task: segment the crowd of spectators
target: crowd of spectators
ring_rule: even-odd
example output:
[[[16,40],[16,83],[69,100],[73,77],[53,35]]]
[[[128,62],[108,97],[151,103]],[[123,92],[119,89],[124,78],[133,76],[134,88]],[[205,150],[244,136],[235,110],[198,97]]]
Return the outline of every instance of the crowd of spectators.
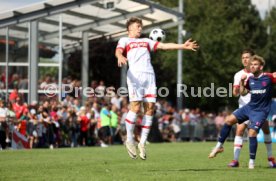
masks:
[[[52,148],[65,147],[96,146],[107,147],[114,144],[123,144],[126,138],[125,119],[127,113],[129,109],[128,98],[119,96],[115,94],[113,97],[108,96],[100,97],[94,96],[88,97],[86,101],[82,105],[80,95],[75,93],[66,94],[62,101],[58,101],[57,97],[51,97],[41,96],[39,102],[34,101],[30,104],[25,103],[24,96],[18,92],[18,89],[15,85],[13,90],[9,95],[9,101],[0,100],[0,143],[2,149],[10,147],[12,138],[12,132],[16,131],[28,138],[30,148]],[[165,100],[157,100],[153,123],[148,140],[150,142],[165,142],[188,141],[215,141],[224,122],[224,118],[229,113],[225,111],[216,113],[202,111],[198,108],[192,109],[187,108],[178,110]],[[135,137],[138,141],[141,129],[140,125],[142,120],[142,114],[137,117],[135,132]],[[80,87],[80,81],[68,77],[63,79],[63,83],[72,85],[74,87]],[[106,90],[104,82],[91,81],[91,88],[97,88],[102,91]],[[45,77],[40,83],[40,89],[44,89],[49,84],[56,83],[51,80],[51,77]],[[231,137],[234,137],[234,129]]]

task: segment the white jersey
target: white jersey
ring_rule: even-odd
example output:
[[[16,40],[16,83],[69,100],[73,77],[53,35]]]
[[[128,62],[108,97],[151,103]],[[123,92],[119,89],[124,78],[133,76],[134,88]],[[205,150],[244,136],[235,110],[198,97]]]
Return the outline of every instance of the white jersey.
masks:
[[[117,45],[117,49],[122,49],[128,61],[129,69],[130,72],[141,72],[154,73],[153,67],[152,67],[150,55],[150,51],[155,51],[158,44],[159,43],[148,38],[131,38],[125,37],[120,39]]]
[[[243,74],[247,75],[247,80],[249,77],[249,76],[253,75],[252,73],[248,72],[244,69],[242,70],[241,70],[235,74],[234,78],[234,82],[233,86],[236,87],[238,87],[239,88],[242,75],[245,75]],[[243,96],[240,95],[239,99],[238,103],[239,101],[239,107],[241,107],[245,105],[249,102],[251,98],[251,94],[249,92],[247,95]]]

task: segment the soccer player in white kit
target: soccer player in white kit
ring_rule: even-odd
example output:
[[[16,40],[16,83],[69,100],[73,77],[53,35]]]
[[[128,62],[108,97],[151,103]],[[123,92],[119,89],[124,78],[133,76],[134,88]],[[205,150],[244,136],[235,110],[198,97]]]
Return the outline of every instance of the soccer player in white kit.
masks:
[[[142,126],[141,137],[140,141],[138,145],[140,159],[146,160],[146,152],[145,145],[152,122],[153,115],[156,101],[156,91],[155,74],[151,62],[150,51],[155,51],[159,49],[166,50],[171,50],[184,49],[196,51],[199,46],[197,45],[196,41],[188,40],[183,44],[167,43],[163,43],[154,41],[148,38],[140,38],[142,31],[142,20],[134,17],[129,19],[126,23],[128,37],[121,38],[118,42],[115,54],[118,60],[118,66],[120,67],[123,65],[128,63],[129,67],[127,74],[127,82],[129,95],[130,105],[130,109],[126,117],[126,127],[127,135],[126,146],[129,156],[134,159],[137,158],[137,154],[135,142],[133,138],[133,133],[135,125],[137,114],[141,109],[142,104],[144,108],[144,115],[142,121]]]

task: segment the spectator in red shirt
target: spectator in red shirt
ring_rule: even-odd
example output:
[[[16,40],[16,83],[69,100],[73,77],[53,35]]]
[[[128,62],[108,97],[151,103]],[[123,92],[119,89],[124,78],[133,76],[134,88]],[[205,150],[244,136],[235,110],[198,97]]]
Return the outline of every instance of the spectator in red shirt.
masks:
[[[18,89],[19,88],[15,87],[9,96],[9,101],[13,103],[17,100],[15,99],[19,97],[18,90]]]
[[[80,139],[81,143],[83,146],[87,145],[88,141],[88,133],[90,122],[90,121],[86,115],[87,111],[86,113],[86,109],[85,107],[81,107],[80,112],[78,112],[78,120],[80,123]]]
[[[27,106],[23,104],[20,97],[17,97],[15,103],[12,104],[12,106],[16,116],[16,119],[20,119],[20,118],[23,114],[24,112],[28,112]]]

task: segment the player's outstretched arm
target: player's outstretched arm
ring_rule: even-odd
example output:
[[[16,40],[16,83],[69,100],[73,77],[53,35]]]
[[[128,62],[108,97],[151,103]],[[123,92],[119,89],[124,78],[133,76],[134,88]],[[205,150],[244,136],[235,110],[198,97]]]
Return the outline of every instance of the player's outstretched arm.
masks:
[[[193,39],[188,39],[184,44],[168,43],[161,43],[161,42],[157,45],[157,49],[168,50],[174,50],[183,49],[195,51],[199,48],[199,46],[196,41],[191,40]]]
[[[123,65],[127,64],[127,59],[124,55],[123,57],[123,51],[120,49],[116,49],[115,56],[117,57],[118,61],[118,66],[121,67]]]

